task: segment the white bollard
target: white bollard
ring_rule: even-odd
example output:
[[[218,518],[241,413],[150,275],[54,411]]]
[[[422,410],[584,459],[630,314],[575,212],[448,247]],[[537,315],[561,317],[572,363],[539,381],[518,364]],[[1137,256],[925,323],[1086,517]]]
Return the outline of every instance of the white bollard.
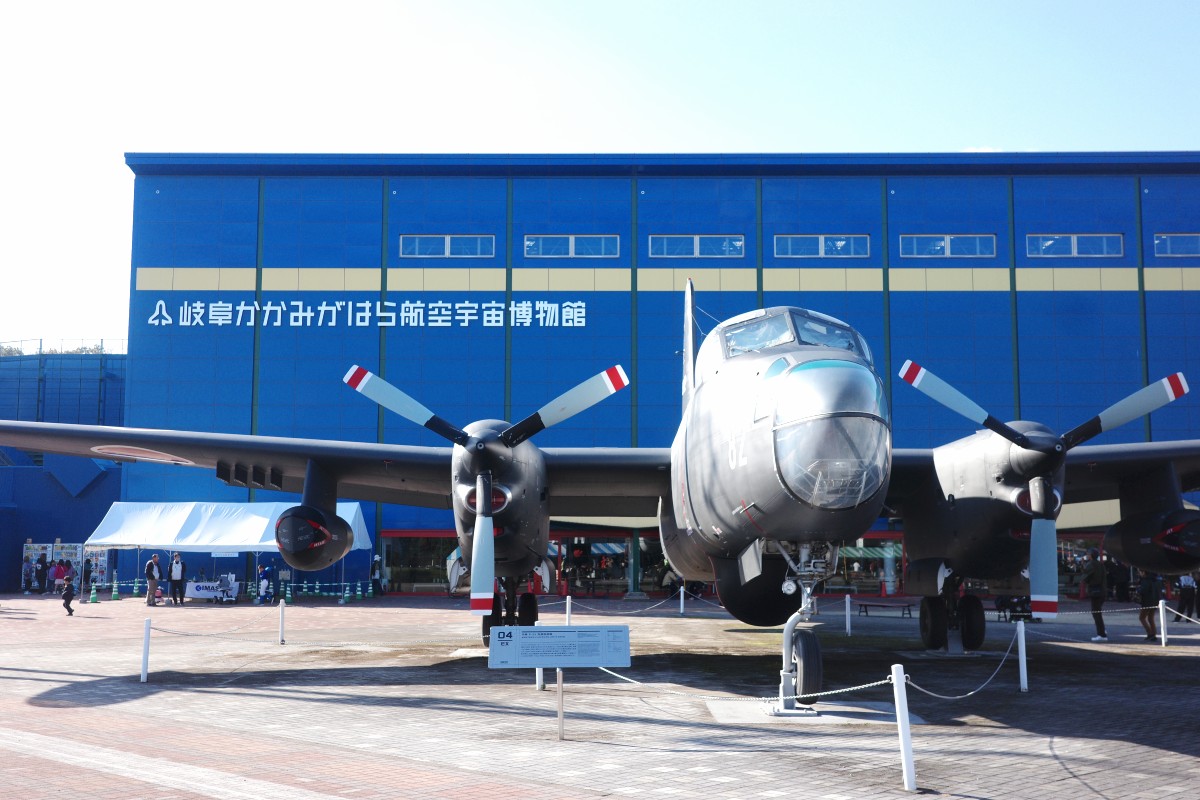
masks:
[[[1026,655],[1026,645],[1024,625],[1024,620],[1018,620],[1017,625],[1018,655],[1020,690],[1022,692],[1028,692],[1027,666]]]
[[[685,616],[685,601],[686,591],[685,584],[681,584],[679,591],[679,616]]]
[[[1167,624],[1166,603],[1165,599],[1159,599],[1158,605],[1160,624],[1160,632],[1161,646],[1167,647]]]
[[[565,625],[571,625],[572,601],[572,597],[568,595],[566,599],[565,612]]]
[[[851,636],[851,608],[852,602],[850,594],[845,594],[845,628],[847,637]]]
[[[894,697],[903,771],[903,786],[906,791],[916,791],[915,768],[912,750],[909,714],[907,704],[904,670],[902,665],[894,664],[891,673],[894,691]]]
[[[146,618],[144,626],[144,634],[142,660],[140,682],[144,683],[147,682],[151,625],[151,618]]]
[[[278,640],[280,645],[285,645],[285,614],[286,600],[282,597],[279,602]]]

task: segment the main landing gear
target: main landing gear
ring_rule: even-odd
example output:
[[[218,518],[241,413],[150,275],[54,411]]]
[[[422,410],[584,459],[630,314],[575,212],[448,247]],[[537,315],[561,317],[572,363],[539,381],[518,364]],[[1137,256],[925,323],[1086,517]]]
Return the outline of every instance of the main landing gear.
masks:
[[[535,593],[528,591],[518,594],[516,590],[519,584],[517,577],[497,578],[502,590],[493,595],[492,612],[482,618],[482,641],[485,646],[490,645],[490,632],[492,627],[507,626],[533,626],[538,618],[538,599]]]
[[[942,593],[938,596],[922,598],[920,606],[920,632],[922,642],[927,650],[946,649],[949,643],[949,631],[958,631],[961,638],[962,650],[967,651],[977,650],[983,643],[986,631],[985,613],[981,599],[974,595],[958,595],[962,582],[947,580]]]

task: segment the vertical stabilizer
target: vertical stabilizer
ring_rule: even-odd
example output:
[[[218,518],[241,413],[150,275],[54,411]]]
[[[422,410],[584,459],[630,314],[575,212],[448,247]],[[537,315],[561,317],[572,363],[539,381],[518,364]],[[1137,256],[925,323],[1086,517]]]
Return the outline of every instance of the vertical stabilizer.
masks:
[[[692,281],[689,277],[685,287],[683,345],[682,354],[683,358],[682,405],[685,410],[689,405],[695,385],[695,366],[697,347],[695,316],[694,286]]]

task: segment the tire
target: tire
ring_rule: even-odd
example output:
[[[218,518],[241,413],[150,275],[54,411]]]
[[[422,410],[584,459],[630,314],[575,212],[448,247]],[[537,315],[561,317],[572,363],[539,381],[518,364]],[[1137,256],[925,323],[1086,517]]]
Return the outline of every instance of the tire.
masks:
[[[823,680],[823,669],[819,641],[815,633],[809,630],[796,630],[793,635],[792,646],[797,671],[795,689],[797,695],[817,694],[821,691]],[[808,698],[800,697],[796,702],[803,705],[812,705],[818,701],[815,697]]]
[[[934,650],[946,648],[947,640],[947,628],[948,624],[946,607],[944,599],[940,597],[923,597],[920,606],[920,632],[922,642],[926,649]]]
[[[958,600],[959,628],[961,633],[963,649],[967,651],[976,651],[983,644],[986,632],[986,617],[982,602],[979,597],[972,595],[966,595]]]
[[[482,640],[485,647],[490,646],[490,632],[493,626],[501,626],[502,620],[502,612],[500,595],[497,593],[493,595],[492,613],[482,617]]]
[[[519,596],[517,615],[517,624],[520,626],[533,626],[538,619],[538,600],[537,595],[531,592],[526,592]]]

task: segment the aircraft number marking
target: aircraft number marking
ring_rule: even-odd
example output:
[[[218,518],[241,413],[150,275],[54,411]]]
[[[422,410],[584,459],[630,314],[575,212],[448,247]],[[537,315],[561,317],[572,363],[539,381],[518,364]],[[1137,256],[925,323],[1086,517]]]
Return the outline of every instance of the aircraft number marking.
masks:
[[[728,463],[730,470],[735,470],[747,464],[747,459],[745,451],[745,437],[744,433],[732,436],[729,441]]]

